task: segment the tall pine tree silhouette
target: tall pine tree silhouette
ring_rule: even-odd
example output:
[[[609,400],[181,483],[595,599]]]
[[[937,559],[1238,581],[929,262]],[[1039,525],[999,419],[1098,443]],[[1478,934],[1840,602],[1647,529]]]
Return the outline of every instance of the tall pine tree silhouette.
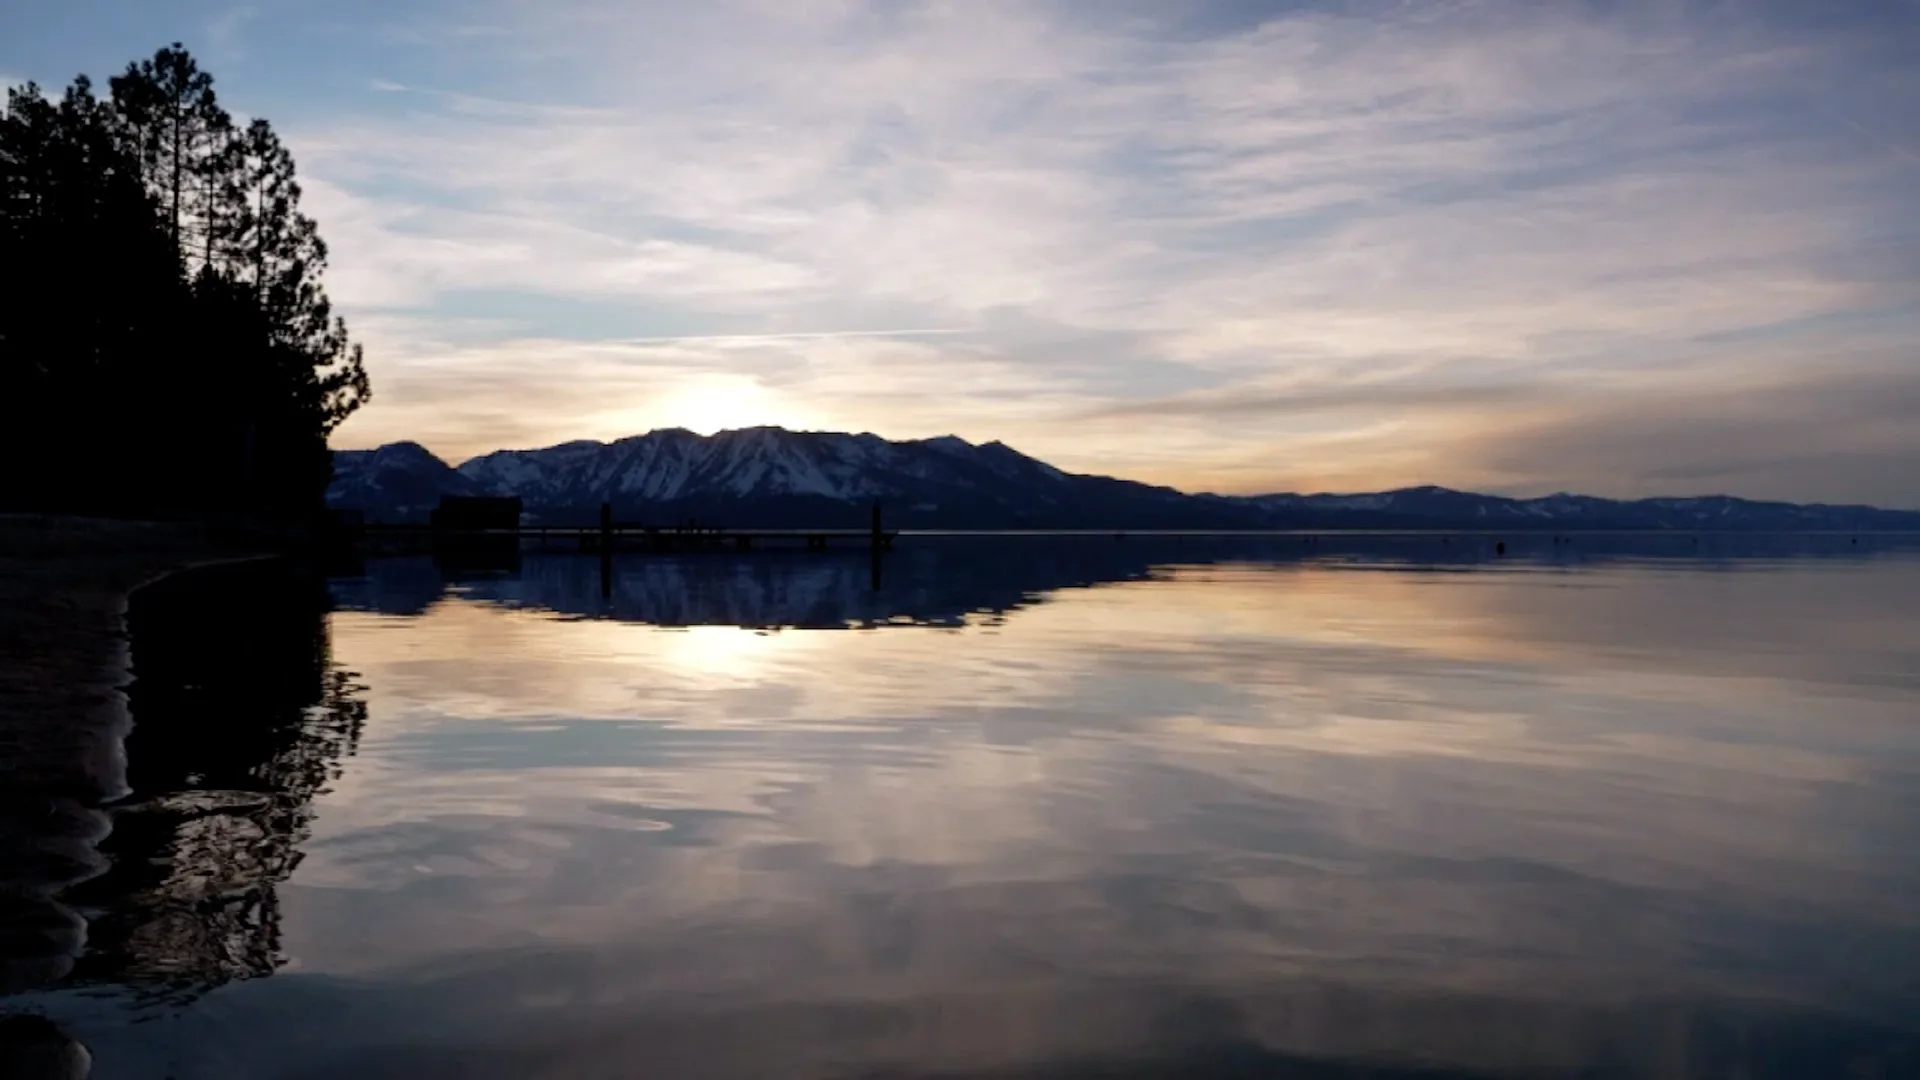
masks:
[[[169,232],[188,266],[206,265],[219,236],[223,204],[221,182],[231,167],[232,120],[216,100],[212,79],[177,42],[146,60],[133,64],[109,82],[114,106],[142,166],[143,178],[166,214]]]
[[[313,221],[301,213],[293,158],[264,119],[238,128],[216,99],[212,79],[177,42],[111,79],[111,101],[101,101],[83,76],[55,103],[33,85],[11,89],[0,123],[0,264],[10,268],[0,307],[0,507],[128,513],[244,513],[285,518],[316,513],[331,471],[326,436],[371,396],[363,359],[319,283],[328,255]]]
[[[55,103],[31,85],[11,89],[0,125],[0,265],[8,269],[0,303],[0,444],[7,450],[0,472],[0,498],[10,505],[52,509],[98,509],[137,503],[145,462],[124,460],[153,420],[151,388],[161,382],[155,350],[171,336],[170,328],[189,299],[180,274],[176,248],[161,227],[143,183],[141,166],[118,135],[117,119],[82,77]]]

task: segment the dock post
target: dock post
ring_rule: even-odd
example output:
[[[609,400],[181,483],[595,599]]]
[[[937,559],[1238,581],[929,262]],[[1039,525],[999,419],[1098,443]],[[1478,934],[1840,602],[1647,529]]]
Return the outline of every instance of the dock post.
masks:
[[[880,499],[876,498],[872,501],[871,510],[870,539],[870,547],[876,552],[882,549],[883,543],[882,516]]]
[[[600,513],[600,535],[599,564],[601,597],[606,599],[611,597],[612,587],[613,519],[610,502],[602,502]]]

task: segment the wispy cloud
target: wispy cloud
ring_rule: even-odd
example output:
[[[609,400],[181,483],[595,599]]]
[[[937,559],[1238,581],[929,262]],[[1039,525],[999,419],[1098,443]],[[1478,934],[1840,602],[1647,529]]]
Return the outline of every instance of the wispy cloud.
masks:
[[[1864,126],[1849,117],[1842,117],[1841,122],[1853,130],[1858,132],[1869,140],[1890,152],[1911,162],[1920,164],[1920,154],[1899,143],[1892,140],[1883,135]]]
[[[719,345],[737,345],[776,342],[821,341],[866,338],[904,338],[945,336],[969,333],[968,328],[922,328],[918,329],[876,330],[844,330],[797,332],[778,332],[754,334],[696,334],[620,339],[620,344],[647,344],[703,342]]]
[[[1217,19],[1099,18],[1072,4],[847,3],[491,5],[484,21],[511,33],[421,38],[409,67],[387,65],[401,107],[306,119],[291,132],[335,258],[331,288],[351,316],[450,328],[436,348],[382,338],[373,356],[380,400],[341,432],[359,444],[411,434],[455,456],[495,445],[494,419],[463,430],[448,422],[515,382],[497,358],[516,355],[525,377],[600,389],[524,407],[510,422],[524,438],[555,441],[654,416],[635,370],[722,372],[793,422],[1006,439],[1070,465],[1241,491],[1315,481],[1550,484],[1582,470],[1544,441],[1519,457],[1462,454],[1466,429],[1505,430],[1520,418],[1597,434],[1635,394],[1720,400],[1818,362],[1831,388],[1874,383],[1860,321],[1879,345],[1919,347],[1920,246],[1900,102],[1920,105],[1920,76],[1897,59],[1915,28],[1858,17],[1799,20],[1762,6],[1343,3],[1248,18],[1245,5],[1219,5]],[[1892,437],[1829,466],[1730,476],[1758,489],[1810,498],[1843,490],[1920,504],[1920,459]],[[1667,439],[1671,469],[1588,474],[1610,491],[1670,490],[1709,480],[1698,445]],[[628,381],[612,382],[579,347],[621,351]],[[890,326],[968,331],[866,338],[824,330]],[[492,333],[470,321],[503,293],[517,299]],[[457,53],[476,75],[436,80],[435,61]]]
[[[247,49],[245,35],[250,25],[261,17],[262,11],[253,4],[239,4],[224,8],[207,20],[203,27],[203,47],[215,62],[230,62],[245,56]]]

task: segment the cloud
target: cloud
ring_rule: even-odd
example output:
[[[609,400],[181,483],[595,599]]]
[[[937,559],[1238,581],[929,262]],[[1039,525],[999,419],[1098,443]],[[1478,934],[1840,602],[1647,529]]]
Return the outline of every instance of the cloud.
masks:
[[[1085,414],[1090,420],[1117,417],[1175,417],[1207,419],[1253,416],[1268,417],[1335,412],[1376,412],[1385,409],[1476,409],[1537,404],[1554,396],[1545,387],[1513,384],[1423,386],[1404,382],[1358,383],[1269,389],[1243,386],[1163,398],[1117,402],[1094,408]]]
[[[217,62],[229,63],[245,59],[249,51],[245,38],[250,26],[256,23],[263,14],[257,6],[250,4],[240,4],[224,8],[205,22],[203,26],[204,41],[211,58]]]
[[[600,374],[568,340],[703,345],[698,364],[758,385],[794,415],[858,420],[877,401],[899,435],[947,431],[1011,441],[1074,466],[1247,491],[1336,476],[1360,486],[1502,478],[1521,486],[1582,471],[1546,441],[1529,454],[1460,458],[1464,425],[1586,424],[1577,400],[1655,384],[1704,397],[1766,383],[1780,366],[1846,364],[1848,321],[1913,309],[1920,296],[1913,238],[1886,225],[1913,217],[1911,173],[1888,102],[1920,101],[1920,82],[1885,43],[1906,30],[1847,21],[1792,26],[1772,10],[1637,2],[1600,8],[1483,1],[1436,7],[1362,2],[1253,15],[1229,5],[1176,25],[1155,8],[1103,19],[1074,4],[495,5],[486,18],[511,33],[423,38],[497,75],[432,89],[427,64],[403,71],[405,110],[349,114],[289,131],[335,257],[331,289],[351,317],[459,322],[476,294],[519,296],[495,338],[466,341],[476,378],[463,383],[453,353],[375,349],[378,402],[342,433],[360,441],[406,434],[429,383],[450,417],[512,399],[488,358],[511,345],[542,378],[585,386]],[[1784,472],[1744,471],[1741,482],[1813,499],[1849,486],[1862,461],[1844,455]],[[594,394],[545,396],[510,422],[551,442],[588,433]],[[798,335],[881,326],[957,328],[969,333],[857,347]],[[1836,336],[1799,332],[1797,354],[1752,350],[1751,338],[1825,321]],[[1673,471],[1707,467],[1702,447],[1668,439]],[[477,449],[491,429],[436,423],[448,444]],[[1882,335],[1916,342],[1910,315]]]
[[[968,333],[967,328],[910,328],[895,330],[851,330],[745,334],[721,334],[681,335],[627,339],[622,344],[643,344],[708,342],[720,345],[737,345],[768,342],[820,340],[838,340],[864,338],[908,338],[942,336]]]
[[[1920,508],[1920,426],[1912,421],[1920,411],[1920,363],[1909,353],[1878,371],[1809,371],[1797,377],[1717,390],[1700,388],[1664,395],[1624,395],[1548,413],[1466,440],[1462,459],[1489,474],[1545,479],[1547,486],[1601,490],[1644,490],[1674,493],[1733,491],[1761,497],[1794,498],[1816,490],[1828,501],[1854,501]]]
[[[1042,370],[950,343],[952,335],[825,334],[688,336],[636,341],[570,341],[538,338],[463,342],[448,339],[437,321],[385,318],[368,324],[369,350],[411,357],[387,373],[381,385],[384,411],[353,417],[346,444],[375,444],[408,434],[454,461],[502,447],[546,445],[572,438],[614,439],[637,432],[692,423],[679,409],[698,399],[702,425],[711,416],[731,426],[778,422],[815,429],[868,430],[898,438],[917,436],[953,419],[943,404],[958,396],[991,413],[1004,430],[1038,431],[1076,401],[1070,386]],[[568,426],[556,432],[553,416],[566,416]]]

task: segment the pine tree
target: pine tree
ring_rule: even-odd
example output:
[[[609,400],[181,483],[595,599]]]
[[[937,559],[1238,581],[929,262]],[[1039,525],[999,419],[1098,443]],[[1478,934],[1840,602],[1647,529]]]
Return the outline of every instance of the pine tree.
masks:
[[[213,94],[213,81],[177,43],[112,79],[112,103],[97,100],[84,76],[55,104],[32,85],[11,90],[0,123],[0,263],[11,271],[0,297],[0,453],[14,466],[0,474],[0,506],[143,513],[164,510],[242,510],[297,517],[317,510],[331,471],[328,433],[370,396],[363,358],[319,284],[327,253],[313,221],[301,213],[292,157],[263,120],[238,131]]]
[[[140,157],[147,182],[166,212],[171,236],[182,255],[183,265],[194,269],[212,263],[214,249],[220,243],[225,181],[233,166],[235,136],[230,115],[218,104],[211,75],[202,71],[179,42],[128,68],[110,81],[113,102]]]
[[[313,221],[299,211],[300,192],[293,159],[266,120],[255,119],[239,139],[238,227],[233,230],[232,261],[238,270],[235,276],[250,285],[273,330],[272,346],[312,380],[302,391],[311,394],[328,433],[366,400],[370,390],[360,348],[350,342],[344,321],[334,316],[318,280],[327,262],[327,249]]]
[[[114,118],[83,76],[54,104],[32,85],[11,91],[0,131],[0,258],[12,271],[0,314],[0,376],[7,388],[0,432],[5,445],[37,465],[8,471],[8,501],[75,504],[91,500],[126,501],[137,486],[139,458],[116,471],[105,466],[143,434],[154,378],[146,357],[158,333],[183,303],[173,246],[160,228],[135,159],[117,137]]]

